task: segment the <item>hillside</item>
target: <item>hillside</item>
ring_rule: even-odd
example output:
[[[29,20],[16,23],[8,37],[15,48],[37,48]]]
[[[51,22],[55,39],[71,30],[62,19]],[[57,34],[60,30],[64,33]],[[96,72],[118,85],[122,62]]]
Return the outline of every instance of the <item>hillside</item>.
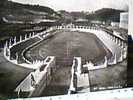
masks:
[[[42,6],[36,5],[22,4],[10,1],[5,0],[1,0],[0,3],[0,18],[2,22],[4,17],[5,20],[4,21],[8,20],[11,21],[17,21],[22,22],[20,21],[29,22],[34,21],[36,19],[58,19],[60,16],[52,9],[51,8]]]
[[[86,18],[90,20],[94,20],[107,21],[112,21],[119,22],[120,17],[120,13],[125,11],[115,9],[107,8],[102,8],[102,9],[95,11],[95,12],[90,14],[85,17],[88,17]]]

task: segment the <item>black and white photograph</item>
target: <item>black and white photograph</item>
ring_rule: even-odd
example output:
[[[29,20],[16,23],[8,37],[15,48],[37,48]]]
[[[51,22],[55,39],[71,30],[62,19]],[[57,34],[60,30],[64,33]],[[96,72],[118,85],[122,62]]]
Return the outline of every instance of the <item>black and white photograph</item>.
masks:
[[[0,100],[69,100],[133,100],[133,0],[0,0]]]

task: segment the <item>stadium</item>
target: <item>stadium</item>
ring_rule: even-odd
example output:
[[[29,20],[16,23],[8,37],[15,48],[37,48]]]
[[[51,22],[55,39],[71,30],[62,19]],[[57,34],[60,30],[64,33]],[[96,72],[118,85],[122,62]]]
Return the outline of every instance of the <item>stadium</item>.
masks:
[[[79,26],[72,24],[64,26],[55,26],[51,27],[45,31],[38,33],[31,33],[30,35],[20,36],[20,40],[15,38],[10,39],[10,41],[6,43],[4,48],[5,52],[4,53],[6,58],[13,63],[18,65],[29,69],[33,69],[29,75],[19,84],[15,90],[16,91],[29,92],[29,96],[39,96],[37,95],[47,96],[67,94],[76,93],[84,93],[92,91],[96,91],[109,89],[116,88],[123,88],[126,84],[126,73],[125,75],[126,68],[121,66],[126,66],[126,61],[125,61],[127,53],[126,51],[127,47],[126,39],[122,38],[124,37],[114,35],[114,33],[99,26],[94,25],[90,26]]]
[[[93,11],[95,12],[81,11],[76,11],[74,12],[62,10],[56,11],[49,7],[38,5],[25,4],[21,3],[14,2],[14,0],[2,0],[0,3],[2,10],[0,18],[1,25],[0,34],[0,82],[0,99],[6,98],[10,99],[17,98],[24,99],[53,100],[71,100],[94,99],[98,99],[102,98],[106,100],[112,98],[117,99],[120,97],[124,97],[132,95],[133,89],[128,87],[132,86],[132,68],[130,64],[132,63],[132,36],[128,37],[128,33],[133,33],[132,32],[131,27],[128,32],[128,12],[130,15],[131,12],[127,10],[108,8],[103,8]],[[131,70],[128,71],[129,65]],[[132,24],[130,21],[129,26]],[[129,19],[131,20],[130,16],[129,14]],[[105,94],[107,96],[104,98]],[[129,59],[129,62],[126,60]]]

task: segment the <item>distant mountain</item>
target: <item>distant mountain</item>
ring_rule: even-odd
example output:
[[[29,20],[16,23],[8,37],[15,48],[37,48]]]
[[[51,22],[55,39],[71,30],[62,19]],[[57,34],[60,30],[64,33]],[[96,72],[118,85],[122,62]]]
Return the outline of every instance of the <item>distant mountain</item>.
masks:
[[[119,22],[120,18],[120,13],[125,11],[121,10],[120,10],[108,8],[103,8],[99,10],[98,10],[93,13],[90,14],[85,17],[88,17],[86,18],[90,20],[94,20],[107,21],[112,21]]]

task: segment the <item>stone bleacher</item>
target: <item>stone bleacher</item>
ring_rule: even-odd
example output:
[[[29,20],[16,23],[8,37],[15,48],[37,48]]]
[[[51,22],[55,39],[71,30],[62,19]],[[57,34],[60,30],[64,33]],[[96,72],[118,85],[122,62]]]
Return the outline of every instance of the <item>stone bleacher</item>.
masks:
[[[16,53],[18,56],[18,63],[25,63],[24,58],[23,60],[21,53],[22,55],[22,51],[26,48],[24,47],[27,47],[33,44],[34,43],[35,43],[40,40],[38,37],[34,37],[36,38],[32,38],[24,42],[19,43],[19,44],[14,46],[10,49],[11,53],[11,57],[12,59],[16,59]]]

